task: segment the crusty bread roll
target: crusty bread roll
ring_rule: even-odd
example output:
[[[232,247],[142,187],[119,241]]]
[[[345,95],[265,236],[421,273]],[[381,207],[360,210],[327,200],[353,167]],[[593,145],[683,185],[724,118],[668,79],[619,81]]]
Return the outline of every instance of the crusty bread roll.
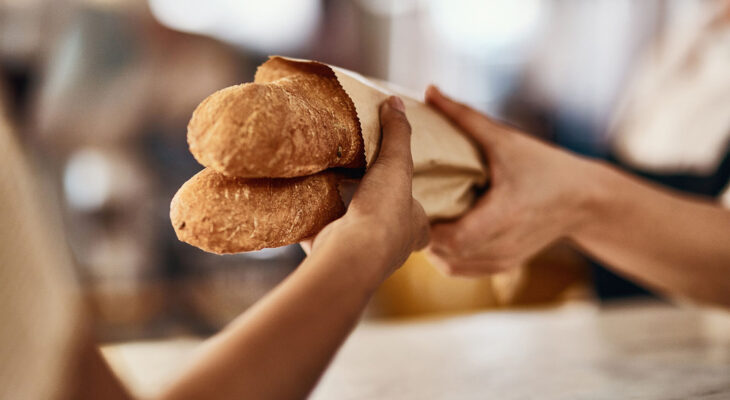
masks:
[[[174,196],[171,203],[170,218],[177,236],[181,240],[206,251],[221,254],[256,250],[267,247],[276,247],[298,242],[316,233],[330,222],[344,214],[345,208],[338,191],[339,174],[328,171],[304,177],[284,179],[252,179],[228,177],[206,168],[187,181]]]
[[[271,177],[295,177],[313,174],[332,167],[365,168],[363,141],[354,105],[335,78],[311,73],[299,73],[263,83],[248,83],[223,89],[206,98],[195,110],[188,126],[188,141],[191,153],[203,165],[225,175],[250,178]]]

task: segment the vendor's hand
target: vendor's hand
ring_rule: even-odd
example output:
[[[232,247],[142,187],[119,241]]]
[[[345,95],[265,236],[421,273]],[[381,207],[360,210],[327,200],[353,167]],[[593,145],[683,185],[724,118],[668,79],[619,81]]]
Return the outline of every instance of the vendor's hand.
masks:
[[[380,265],[384,268],[382,280],[402,264],[411,252],[422,248],[428,244],[428,221],[421,205],[412,196],[411,186],[413,170],[410,142],[411,131],[409,123],[405,115],[403,102],[398,97],[391,97],[381,105],[380,112],[382,131],[382,139],[380,151],[377,159],[370,167],[360,183],[344,216],[328,225],[312,240],[302,242],[302,246],[307,254],[318,252],[320,248],[330,244],[343,247],[356,253],[354,256],[366,258],[374,265]]]
[[[593,163],[530,137],[491,119],[464,105],[447,98],[432,86],[426,92],[426,101],[439,110],[470,135],[482,149],[486,157],[491,175],[489,191],[478,200],[473,209],[456,221],[432,226],[429,254],[434,264],[449,274],[474,276],[505,271],[523,264],[543,248],[559,239],[570,235],[585,219],[590,190],[590,171],[595,168]]]

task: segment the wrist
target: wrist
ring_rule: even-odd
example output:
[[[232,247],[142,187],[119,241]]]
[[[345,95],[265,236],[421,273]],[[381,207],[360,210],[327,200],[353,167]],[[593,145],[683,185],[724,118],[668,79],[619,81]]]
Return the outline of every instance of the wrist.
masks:
[[[602,218],[606,208],[605,205],[609,202],[614,190],[614,177],[615,171],[608,165],[602,161],[590,160],[582,160],[586,163],[581,170],[584,178],[578,180],[582,185],[575,191],[577,202],[576,213],[577,219],[570,230],[569,235],[572,239],[578,240],[588,232],[596,225],[596,222]]]
[[[357,282],[358,286],[373,292],[387,276],[390,269],[386,252],[382,244],[376,239],[381,236],[378,229],[368,229],[371,225],[354,223],[347,218],[339,219],[323,242],[319,245],[310,258],[317,258],[322,260],[322,264],[328,264],[340,271],[345,271],[348,276]]]

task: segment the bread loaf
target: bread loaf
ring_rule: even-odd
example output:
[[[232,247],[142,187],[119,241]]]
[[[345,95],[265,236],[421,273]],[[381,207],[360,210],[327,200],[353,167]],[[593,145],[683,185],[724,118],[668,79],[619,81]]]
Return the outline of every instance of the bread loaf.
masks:
[[[188,126],[188,141],[191,153],[203,165],[227,176],[254,178],[269,177],[295,177],[313,174],[333,167],[364,168],[365,162],[362,136],[354,105],[335,78],[312,73],[300,73],[261,83],[248,83],[223,89],[206,98],[195,110]]]
[[[276,247],[298,242],[316,233],[333,220],[344,214],[345,208],[338,191],[339,174],[328,171],[309,176],[285,179],[250,179],[224,176],[207,167],[187,181],[174,196],[171,203],[170,218],[177,236],[181,240],[206,251],[221,254],[256,250],[267,247]]]

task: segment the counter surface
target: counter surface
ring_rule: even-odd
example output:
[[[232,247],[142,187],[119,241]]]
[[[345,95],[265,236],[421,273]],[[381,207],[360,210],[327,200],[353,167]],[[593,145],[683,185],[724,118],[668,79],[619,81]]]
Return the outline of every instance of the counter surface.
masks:
[[[572,305],[543,310],[493,312],[402,322],[364,322],[354,331],[311,397],[316,400],[381,399],[605,399],[628,398],[655,399],[730,399],[730,316],[725,312],[673,307],[665,304],[625,303],[602,308],[591,305]],[[122,377],[141,394],[152,394],[198,343],[198,339],[178,339],[172,341],[133,343],[105,347],[105,354]]]

